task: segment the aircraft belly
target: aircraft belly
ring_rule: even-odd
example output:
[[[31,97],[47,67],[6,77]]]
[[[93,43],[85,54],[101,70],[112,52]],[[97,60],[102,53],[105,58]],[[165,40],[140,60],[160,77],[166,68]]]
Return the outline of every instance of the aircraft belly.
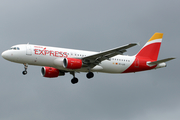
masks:
[[[30,56],[26,56],[26,59],[25,57],[23,61],[25,61],[22,63],[28,63],[30,65],[45,66],[50,66],[54,67],[54,63],[53,65],[54,58],[52,57],[42,56],[38,55],[40,56],[34,55]]]

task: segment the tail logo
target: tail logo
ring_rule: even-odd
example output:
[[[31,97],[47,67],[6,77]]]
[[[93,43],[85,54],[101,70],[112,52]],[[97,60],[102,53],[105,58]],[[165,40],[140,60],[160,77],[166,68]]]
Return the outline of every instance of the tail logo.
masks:
[[[131,66],[126,70],[125,69],[124,73],[130,72],[134,72],[147,70],[155,68],[158,65],[148,65],[146,64],[154,61],[157,61],[158,57],[161,44],[163,36],[163,33],[155,33],[142,48],[135,56],[135,59]]]

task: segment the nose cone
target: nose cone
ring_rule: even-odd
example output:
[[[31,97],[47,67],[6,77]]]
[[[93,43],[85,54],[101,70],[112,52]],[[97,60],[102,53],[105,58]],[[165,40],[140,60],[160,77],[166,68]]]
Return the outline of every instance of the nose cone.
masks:
[[[8,60],[9,59],[9,55],[8,51],[4,51],[1,55],[4,59]]]
[[[5,51],[0,55],[5,59],[7,56],[6,51]]]
[[[3,58],[9,61],[14,62],[18,62],[18,57],[16,53],[14,51],[10,50],[5,50],[7,51],[4,51],[1,55]]]

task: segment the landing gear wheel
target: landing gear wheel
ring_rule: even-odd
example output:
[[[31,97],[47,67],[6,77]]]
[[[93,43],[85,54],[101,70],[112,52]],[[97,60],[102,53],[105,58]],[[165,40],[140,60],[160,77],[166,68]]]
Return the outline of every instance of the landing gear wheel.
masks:
[[[72,84],[74,84],[78,83],[78,80],[75,76],[71,81]]]
[[[27,74],[27,71],[23,71],[22,74],[25,75]]]
[[[93,78],[94,77],[94,73],[92,72],[88,72],[86,76],[88,79]]]
[[[28,74],[27,73],[28,64],[22,64],[24,65],[24,69],[26,69],[21,73],[24,75]]]

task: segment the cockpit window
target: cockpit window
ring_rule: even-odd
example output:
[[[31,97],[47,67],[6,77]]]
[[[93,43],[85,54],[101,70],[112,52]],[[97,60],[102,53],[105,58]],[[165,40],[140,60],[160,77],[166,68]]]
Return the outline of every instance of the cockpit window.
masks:
[[[20,50],[20,48],[18,47],[11,47],[10,50]]]

